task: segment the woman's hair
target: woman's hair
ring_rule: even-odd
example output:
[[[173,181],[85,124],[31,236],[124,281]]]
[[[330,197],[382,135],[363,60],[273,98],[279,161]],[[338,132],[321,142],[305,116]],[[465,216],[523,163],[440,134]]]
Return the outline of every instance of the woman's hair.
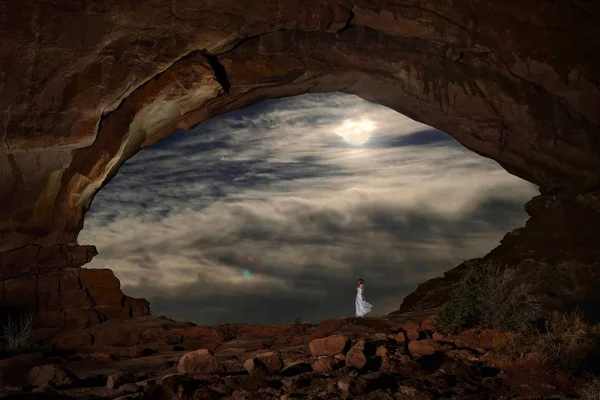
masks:
[[[364,280],[361,278],[359,278],[358,281],[359,284],[364,284]]]

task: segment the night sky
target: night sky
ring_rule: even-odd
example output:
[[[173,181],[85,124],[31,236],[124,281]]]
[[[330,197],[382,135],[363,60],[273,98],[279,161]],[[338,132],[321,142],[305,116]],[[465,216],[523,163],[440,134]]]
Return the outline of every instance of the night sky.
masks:
[[[353,96],[334,93],[272,100],[209,120],[190,131],[177,131],[157,144],[141,151],[122,166],[117,176],[95,197],[78,242],[96,245],[100,254],[87,267],[113,269],[127,295],[149,299],[153,314],[204,324],[239,322],[277,324],[301,319],[315,323],[327,318],[353,316],[357,277],[365,278],[365,298],[374,305],[373,315],[382,315],[398,309],[403,297],[415,289],[416,285],[454,267],[464,259],[482,256],[495,247],[506,232],[525,224],[524,203],[539,192],[536,187],[504,171],[498,164],[466,149],[449,136],[391,110]]]

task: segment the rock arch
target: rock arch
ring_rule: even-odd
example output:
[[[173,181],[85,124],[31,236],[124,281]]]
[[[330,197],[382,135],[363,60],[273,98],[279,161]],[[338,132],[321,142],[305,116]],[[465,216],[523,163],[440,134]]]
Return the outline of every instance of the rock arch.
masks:
[[[600,255],[589,235],[600,232],[598,196],[595,191],[600,185],[600,108],[599,5],[577,0],[560,0],[550,3],[516,0],[347,1],[159,0],[143,3],[131,1],[52,2],[0,0],[1,71],[0,134],[0,280],[20,279],[83,265],[96,250],[76,245],[76,238],[95,193],[113,176],[124,161],[145,146],[161,139],[177,128],[188,128],[212,116],[267,99],[310,92],[343,91],[384,105],[448,133],[470,149],[501,164],[507,171],[539,185],[543,195],[528,206],[533,217],[517,240],[506,237],[502,249],[517,248],[537,252],[535,256],[589,263],[600,261]],[[4,283],[0,292],[4,304],[18,285]],[[38,284],[31,294],[38,296]]]

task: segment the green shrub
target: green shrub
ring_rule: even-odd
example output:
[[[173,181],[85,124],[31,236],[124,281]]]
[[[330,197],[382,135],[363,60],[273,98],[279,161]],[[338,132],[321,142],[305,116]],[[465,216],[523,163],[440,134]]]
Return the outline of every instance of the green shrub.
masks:
[[[523,333],[509,331],[500,334],[493,339],[492,344],[492,351],[497,354],[509,357],[513,359],[517,359],[521,357],[531,349],[531,339]]]
[[[528,283],[515,284],[515,269],[507,268],[502,269],[493,265],[486,267],[487,271],[482,281],[482,285],[477,303],[479,319],[478,324],[486,328],[528,334],[532,333],[540,308],[539,304],[533,295],[533,286]]]
[[[578,395],[580,396],[582,400],[600,400],[600,378],[591,378],[590,381],[578,388],[577,391]]]
[[[437,316],[438,329],[447,332],[455,332],[475,326],[508,331],[525,332],[531,331],[539,310],[539,306],[532,295],[533,286],[526,283],[515,284],[515,269],[503,268],[490,264],[481,263],[477,260],[465,261],[466,268],[456,288],[448,301]]]
[[[479,318],[477,302],[480,295],[479,293],[484,276],[484,272],[478,260],[465,261],[466,268],[458,284],[458,286],[452,293],[448,301],[438,314],[436,319],[437,329],[447,332],[456,332],[462,329],[475,325]]]
[[[542,364],[546,369],[560,369],[575,372],[579,372],[598,369],[600,365],[600,326],[588,324],[585,320],[580,310],[567,313],[554,312],[546,323],[547,332],[539,337],[536,343],[536,352],[540,355]]]

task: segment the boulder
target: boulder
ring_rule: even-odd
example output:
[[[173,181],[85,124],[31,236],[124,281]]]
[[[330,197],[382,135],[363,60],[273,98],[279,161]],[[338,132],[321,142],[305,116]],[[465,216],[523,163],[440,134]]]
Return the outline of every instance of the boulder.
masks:
[[[48,364],[44,365],[36,366],[29,371],[28,378],[28,382],[33,386],[38,386],[49,385],[58,388],[72,386],[77,381],[77,377],[63,366],[56,364]]]
[[[280,375],[283,376],[293,376],[313,371],[311,364],[306,362],[291,362],[293,363],[286,364],[286,366],[284,362],[285,367],[281,370]]]
[[[339,390],[343,393],[349,393],[351,388],[352,382],[355,379],[349,376],[346,376],[339,379],[337,385]]]
[[[284,365],[279,351],[268,351],[270,352],[259,353],[254,357],[245,361],[244,366],[245,370],[252,375],[260,376],[264,376],[278,374],[283,369]]]
[[[177,365],[177,371],[182,374],[188,375],[193,377],[198,376],[214,374],[220,374],[225,372],[225,367],[216,359],[211,351],[206,349],[202,349],[187,353],[182,356]]]
[[[313,339],[309,344],[310,351],[313,356],[333,356],[337,354],[344,354],[347,352],[350,345],[350,340],[349,336],[345,335],[337,334],[339,335],[334,335],[323,338]]]
[[[144,387],[140,385],[138,385],[134,383],[126,383],[118,387],[118,391],[119,390],[126,393],[135,393],[142,392],[144,391]]]
[[[394,337],[394,340],[403,345],[405,345],[407,341],[407,337],[405,332],[404,331],[400,331],[402,332],[398,332]]]
[[[415,322],[412,322],[405,324],[401,327],[405,333],[406,337],[409,341],[414,341],[419,339],[420,337],[420,324],[419,324]]]
[[[334,357],[322,356],[313,361],[312,366],[313,371],[318,372],[324,374],[328,374],[342,365],[344,362]]]
[[[420,358],[424,356],[428,356],[432,355],[438,351],[452,350],[452,347],[447,345],[442,345],[438,342],[434,340],[430,339],[425,340],[409,342],[408,349],[410,354],[415,360]]]
[[[123,385],[127,383],[135,383],[139,381],[142,381],[148,378],[148,373],[145,371],[137,371],[133,372],[124,372],[112,374],[107,377],[106,388],[111,389],[119,388]]]
[[[366,343],[364,340],[360,340],[350,349],[346,355],[346,366],[358,369],[362,369],[366,367],[368,362],[367,356],[365,354],[365,347]]]

